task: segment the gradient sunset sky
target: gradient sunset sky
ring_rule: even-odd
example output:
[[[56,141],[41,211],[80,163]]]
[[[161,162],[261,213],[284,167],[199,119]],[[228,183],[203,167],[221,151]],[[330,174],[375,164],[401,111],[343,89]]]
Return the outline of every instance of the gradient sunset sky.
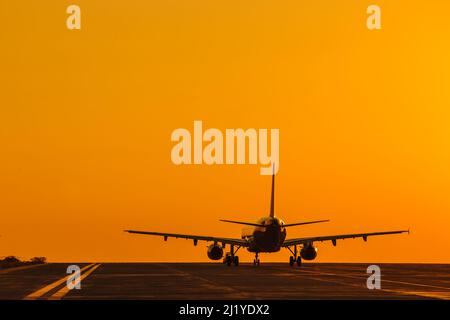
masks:
[[[258,165],[175,166],[170,160],[172,130],[180,127],[192,130],[193,120],[202,120],[205,128],[280,128],[280,168],[277,175],[276,214],[287,222],[330,219],[331,223],[289,228],[288,237],[406,229],[411,228],[411,234],[342,241],[335,248],[329,243],[319,243],[318,262],[425,262],[450,263],[450,29],[448,1],[356,1],[243,0],[13,1],[0,0],[0,256],[15,255],[25,258],[44,255],[51,261],[207,261],[205,242],[194,248],[191,241],[125,234],[124,228],[240,238],[240,226],[218,222],[222,219],[253,221],[269,212],[270,177],[260,175]],[[382,30],[369,31],[366,27],[366,7],[372,3],[382,7]],[[66,29],[66,7],[74,2],[82,8],[82,30]],[[261,261],[288,261],[288,250],[261,256]],[[253,256],[240,250],[241,261],[250,261]]]

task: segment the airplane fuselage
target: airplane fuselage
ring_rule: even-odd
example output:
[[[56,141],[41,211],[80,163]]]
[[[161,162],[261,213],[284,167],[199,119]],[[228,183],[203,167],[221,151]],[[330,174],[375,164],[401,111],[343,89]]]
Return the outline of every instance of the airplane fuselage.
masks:
[[[284,226],[284,223],[280,218],[267,216],[261,218],[256,222],[259,224],[264,225],[264,227],[247,227],[242,230],[242,234],[241,238],[249,242],[249,246],[246,248],[250,252],[275,252],[279,251],[286,237],[286,230]]]

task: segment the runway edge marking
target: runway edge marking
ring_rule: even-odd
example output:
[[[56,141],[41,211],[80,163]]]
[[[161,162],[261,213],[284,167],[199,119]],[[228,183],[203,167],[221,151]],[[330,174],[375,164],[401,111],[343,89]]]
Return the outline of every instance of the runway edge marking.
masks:
[[[39,289],[24,297],[23,300],[35,300],[41,297],[53,289],[57,287],[66,282],[68,278],[74,276],[74,274],[70,274],[52,283]],[[96,264],[92,263],[84,267],[80,270],[80,273],[90,268]]]

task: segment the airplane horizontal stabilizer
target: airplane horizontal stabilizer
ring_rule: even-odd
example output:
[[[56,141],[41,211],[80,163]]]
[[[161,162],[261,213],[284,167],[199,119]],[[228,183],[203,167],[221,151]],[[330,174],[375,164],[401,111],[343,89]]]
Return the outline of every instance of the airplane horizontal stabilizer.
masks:
[[[318,220],[316,221],[300,222],[298,223],[284,224],[284,227],[288,227],[302,225],[312,224],[317,223],[328,222],[331,220]]]
[[[256,223],[244,222],[228,220],[224,220],[220,219],[219,221],[225,222],[238,224],[245,225],[253,226],[258,227],[265,227],[265,225]]]

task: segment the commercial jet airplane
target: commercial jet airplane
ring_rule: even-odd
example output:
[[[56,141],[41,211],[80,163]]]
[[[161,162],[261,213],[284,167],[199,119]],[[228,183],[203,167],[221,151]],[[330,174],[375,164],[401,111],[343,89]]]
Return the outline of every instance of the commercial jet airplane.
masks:
[[[362,238],[365,242],[369,236],[373,236],[406,233],[410,230],[387,231],[379,232],[335,235],[286,239],[286,228],[295,226],[326,222],[330,220],[322,220],[303,222],[285,224],[281,219],[275,216],[274,209],[275,174],[272,175],[272,186],[270,212],[269,216],[262,217],[254,223],[229,220],[220,220],[220,221],[248,226],[242,230],[242,234],[241,239],[233,238],[227,238],[181,234],[166,233],[145,231],[125,230],[125,232],[136,234],[163,236],[166,242],[169,237],[189,239],[193,240],[194,247],[200,241],[214,242],[207,247],[207,256],[212,260],[220,260],[223,256],[227,244],[231,248],[225,255],[223,262],[229,266],[232,264],[239,266],[239,259],[236,254],[241,247],[245,248],[250,252],[255,253],[254,265],[259,266],[260,262],[259,257],[259,253],[265,253],[278,252],[282,248],[288,249],[292,254],[289,260],[290,266],[294,266],[295,262],[300,267],[303,260],[314,260],[317,256],[317,249],[314,245],[315,242],[331,241],[334,246],[336,246],[337,240],[351,238]]]

